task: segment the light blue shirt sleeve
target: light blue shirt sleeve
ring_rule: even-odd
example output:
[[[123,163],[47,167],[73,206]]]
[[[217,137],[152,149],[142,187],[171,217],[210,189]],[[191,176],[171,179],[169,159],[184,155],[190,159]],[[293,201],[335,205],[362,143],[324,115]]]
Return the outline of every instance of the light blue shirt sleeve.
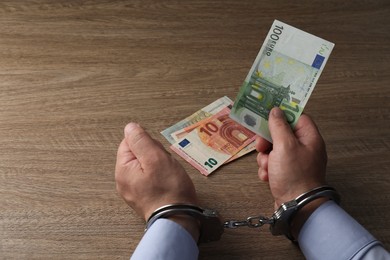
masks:
[[[375,239],[370,233],[333,201],[329,201],[320,206],[309,218],[303,226],[298,237],[298,242],[303,253],[307,259],[341,259],[349,260],[352,259],[390,259],[390,255],[383,247],[380,242]]]
[[[183,259],[194,260],[198,259],[199,250],[195,241],[188,231],[183,228],[182,226],[171,220],[161,218],[154,222],[144,235],[130,259],[133,260],[169,260],[181,260]]]
[[[329,201],[320,206],[309,218],[302,228],[298,238],[299,245],[307,260],[316,259],[321,260],[338,259],[355,260],[359,259],[368,260],[386,260],[390,259],[390,254],[383,248],[382,244],[378,241],[364,228],[335,203],[333,201]],[[131,258],[132,260],[136,260],[140,259],[144,260],[153,259],[170,260],[183,259],[197,259],[199,254],[198,246],[188,231],[178,224],[168,219],[158,219],[149,229],[144,235]]]

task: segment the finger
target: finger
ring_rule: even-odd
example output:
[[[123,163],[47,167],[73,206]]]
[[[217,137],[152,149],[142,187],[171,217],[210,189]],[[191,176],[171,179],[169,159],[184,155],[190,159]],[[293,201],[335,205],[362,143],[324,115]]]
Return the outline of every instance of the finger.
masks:
[[[257,159],[258,166],[260,167],[264,167],[265,165],[265,161],[268,160],[268,154],[267,154],[260,152],[259,152],[256,159]]]
[[[153,159],[153,155],[157,155],[154,153],[157,153],[166,151],[153,139],[151,137],[141,126],[135,123],[129,123],[125,128],[125,138],[130,150],[139,161],[141,165],[149,159]]]
[[[266,154],[260,152],[257,157],[257,161],[259,168],[262,168],[267,170],[268,166],[268,160],[269,156],[270,155]]]
[[[268,182],[269,178],[268,177],[268,172],[267,170],[263,168],[259,168],[258,172],[258,176],[260,180],[264,182]]]
[[[291,140],[295,139],[294,135],[290,126],[287,122],[283,112],[279,107],[274,107],[271,111],[269,117],[269,128],[273,142],[274,147],[279,145],[282,144],[287,144],[291,142]]]
[[[260,179],[260,180],[264,181],[268,181],[268,161],[269,155],[260,152],[257,157],[257,162],[259,167],[258,171],[258,175]]]
[[[267,140],[260,136],[257,136],[255,142],[256,142],[256,146],[255,146],[257,151],[259,152],[263,152],[263,153],[269,150],[270,149],[272,144]]]

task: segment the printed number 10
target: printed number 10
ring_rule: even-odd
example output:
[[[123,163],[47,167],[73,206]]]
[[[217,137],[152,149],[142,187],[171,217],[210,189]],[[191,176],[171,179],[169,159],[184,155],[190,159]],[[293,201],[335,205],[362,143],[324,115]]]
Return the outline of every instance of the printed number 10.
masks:
[[[209,158],[208,161],[207,160],[204,164],[209,167],[212,168],[214,167],[212,166],[215,166],[218,162],[213,158]]]

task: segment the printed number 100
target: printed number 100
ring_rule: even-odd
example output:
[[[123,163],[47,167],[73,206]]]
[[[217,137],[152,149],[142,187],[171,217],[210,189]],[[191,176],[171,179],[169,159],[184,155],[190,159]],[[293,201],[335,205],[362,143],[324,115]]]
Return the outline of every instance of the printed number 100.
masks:
[[[217,165],[218,162],[213,158],[210,158],[203,164],[211,168],[213,168],[213,166]]]

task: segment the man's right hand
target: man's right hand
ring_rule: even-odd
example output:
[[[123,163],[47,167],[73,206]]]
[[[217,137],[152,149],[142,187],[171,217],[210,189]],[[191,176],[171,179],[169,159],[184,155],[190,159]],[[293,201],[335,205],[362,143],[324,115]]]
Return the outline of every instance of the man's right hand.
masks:
[[[278,108],[272,108],[269,118],[269,128],[273,142],[273,146],[266,140],[260,137],[257,138],[256,148],[259,153],[257,157],[257,161],[259,166],[258,174],[260,179],[269,182],[270,188],[275,201],[275,210],[283,203],[294,199],[303,193],[325,184],[325,175],[327,159],[325,144],[316,126],[309,116],[302,114],[298,121],[294,131],[288,124],[282,111]]]

